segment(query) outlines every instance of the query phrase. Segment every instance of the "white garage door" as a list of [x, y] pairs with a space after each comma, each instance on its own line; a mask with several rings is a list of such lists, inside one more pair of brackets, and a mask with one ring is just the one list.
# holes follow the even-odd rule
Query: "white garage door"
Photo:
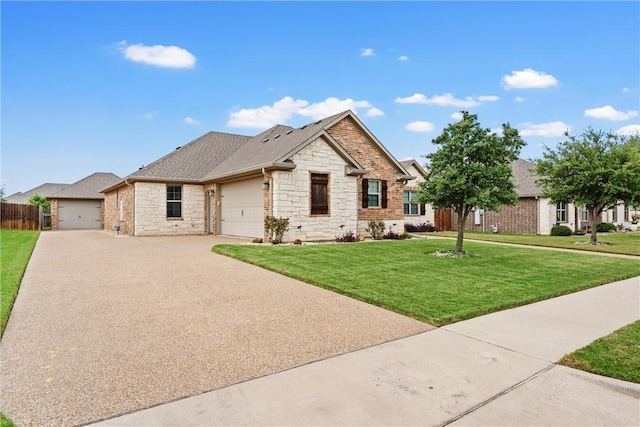
[[258, 178], [224, 184], [221, 187], [221, 233], [225, 235], [239, 236], [244, 237], [261, 238], [264, 233], [264, 215], [263, 211], [264, 207], [262, 186], [263, 178]]
[[75, 229], [101, 229], [101, 200], [66, 200], [60, 199], [58, 202], [58, 229], [64, 230]]

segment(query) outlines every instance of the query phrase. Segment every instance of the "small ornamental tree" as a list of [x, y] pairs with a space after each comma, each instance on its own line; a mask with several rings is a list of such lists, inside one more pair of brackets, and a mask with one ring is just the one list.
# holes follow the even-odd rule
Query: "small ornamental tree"
[[47, 214], [50, 214], [51, 210], [51, 202], [44, 197], [37, 194], [34, 194], [27, 202], [27, 204], [40, 206], [43, 208], [43, 212]]
[[597, 244], [597, 225], [599, 216], [603, 211], [614, 207], [621, 202], [629, 206], [636, 206], [640, 204], [640, 137], [636, 135], [629, 137], [598, 131], [589, 128], [578, 137], [564, 133], [568, 140], [558, 144], [556, 149], [545, 148], [542, 159], [537, 160], [535, 170], [539, 177], [537, 182], [543, 189], [541, 197], [549, 198], [552, 203], [571, 202], [587, 209], [591, 231], [591, 244]]
[[457, 226], [458, 232], [455, 253], [462, 253], [465, 223], [473, 207], [498, 212], [502, 204], [513, 205], [518, 201], [510, 163], [516, 160], [525, 143], [520, 137], [517, 129], [511, 127], [508, 123], [502, 125], [503, 136], [499, 135], [487, 128], [482, 128], [475, 115], [462, 110], [463, 117], [459, 122], [448, 125], [438, 137], [431, 142], [441, 148], [425, 157], [429, 160], [427, 176], [421, 184], [417, 198], [420, 203], [429, 203], [436, 209], [450, 208], [458, 215]]

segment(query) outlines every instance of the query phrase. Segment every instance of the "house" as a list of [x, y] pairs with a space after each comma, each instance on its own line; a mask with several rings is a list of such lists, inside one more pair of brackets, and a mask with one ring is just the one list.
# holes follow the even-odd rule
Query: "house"
[[105, 173], [97, 172], [69, 185], [49, 196], [51, 203], [51, 230], [88, 229], [101, 229], [103, 225], [103, 216], [104, 194], [100, 193], [101, 189], [122, 179], [111, 173]]
[[[537, 177], [534, 171], [535, 164], [522, 159], [518, 159], [511, 164], [518, 197], [518, 202], [513, 206], [503, 205], [500, 212], [493, 212], [476, 209], [468, 217], [465, 229], [471, 231], [511, 233], [518, 234], [535, 234], [550, 235], [552, 226], [559, 225], [564, 225], [569, 227], [573, 230], [585, 229], [589, 224], [588, 211], [583, 207], [577, 206], [572, 203], [551, 203], [549, 199], [541, 198], [542, 190], [536, 183]], [[621, 204], [614, 209], [603, 212], [596, 222], [630, 223], [630, 210]], [[452, 212], [452, 224], [457, 225], [457, 215]]]
[[403, 194], [403, 204], [404, 220], [406, 224], [411, 224], [434, 223], [434, 210], [429, 204], [420, 204], [415, 201], [415, 198], [420, 189], [419, 184], [425, 180], [426, 172], [422, 166], [414, 159], [409, 159], [400, 162], [410, 176], [414, 177], [406, 182]]
[[216, 132], [209, 132], [102, 190], [105, 197], [105, 229], [138, 236], [207, 233], [265, 239], [264, 220], [267, 216], [288, 218], [291, 226], [284, 240], [330, 240], [349, 231], [364, 234], [370, 219], [383, 220], [396, 232], [402, 232], [404, 227], [403, 194], [405, 183], [413, 178], [352, 111], [346, 111], [298, 128], [279, 124], [253, 137]]
[[28, 200], [33, 196], [37, 194], [47, 199], [50, 199], [51, 195], [61, 190], [70, 184], [54, 183], [44, 183], [44, 184], [29, 190], [25, 192], [17, 192], [5, 198], [7, 203], [22, 204], [27, 204]]

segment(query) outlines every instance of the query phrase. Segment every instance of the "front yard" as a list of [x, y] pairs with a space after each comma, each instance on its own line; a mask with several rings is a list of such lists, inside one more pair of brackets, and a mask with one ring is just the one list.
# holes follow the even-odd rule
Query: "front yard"
[[[633, 255], [640, 256], [640, 231], [636, 232], [618, 233], [598, 233], [598, 242], [607, 243], [609, 245], [590, 245], [584, 244], [590, 240], [590, 235], [555, 236], [520, 234], [512, 234], [469, 232], [465, 232], [465, 239], [471, 239], [537, 246], [541, 246], [600, 252]], [[458, 236], [456, 231], [433, 233], [434, 236], [454, 237]]]
[[4, 331], [14, 301], [16, 297], [21, 280], [40, 233], [39, 231], [32, 231], [10, 230], [2, 229], [0, 232], [0, 264], [1, 268], [0, 285], [0, 337]]
[[404, 241], [387, 241], [337, 244], [283, 245], [219, 245], [211, 249], [216, 253], [226, 255], [398, 312], [438, 326], [526, 304], [614, 281], [640, 275], [640, 263], [635, 260], [596, 256], [589, 254], [570, 253], [465, 242], [465, 249], [479, 255], [471, 258], [436, 257], [430, 254], [439, 249], [451, 250], [456, 245], [454, 241], [439, 239], [413, 239]]

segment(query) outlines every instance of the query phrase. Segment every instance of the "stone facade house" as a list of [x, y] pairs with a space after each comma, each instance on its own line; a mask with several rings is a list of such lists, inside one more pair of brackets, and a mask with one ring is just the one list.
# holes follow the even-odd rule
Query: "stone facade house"
[[51, 202], [51, 230], [90, 229], [102, 229], [104, 220], [104, 195], [99, 190], [122, 179], [116, 175], [111, 173], [96, 172], [52, 194], [49, 198]]
[[398, 233], [404, 228], [403, 195], [405, 183], [413, 178], [366, 127], [352, 111], [346, 111], [298, 128], [277, 125], [255, 136], [247, 136], [210, 132], [181, 147], [102, 190], [105, 197], [105, 229], [137, 236], [207, 233], [265, 239], [264, 220], [267, 216], [289, 218], [290, 228], [284, 237], [285, 241], [330, 240], [349, 231], [364, 235], [369, 219], [383, 220]]
[[422, 166], [414, 159], [411, 159], [400, 162], [407, 171], [408, 174], [415, 177], [406, 182], [403, 194], [403, 206], [404, 220], [406, 224], [412, 224], [416, 225], [424, 223], [434, 224], [434, 210], [430, 205], [417, 203], [414, 199], [417, 195], [420, 189], [419, 184], [425, 180], [426, 172]]

